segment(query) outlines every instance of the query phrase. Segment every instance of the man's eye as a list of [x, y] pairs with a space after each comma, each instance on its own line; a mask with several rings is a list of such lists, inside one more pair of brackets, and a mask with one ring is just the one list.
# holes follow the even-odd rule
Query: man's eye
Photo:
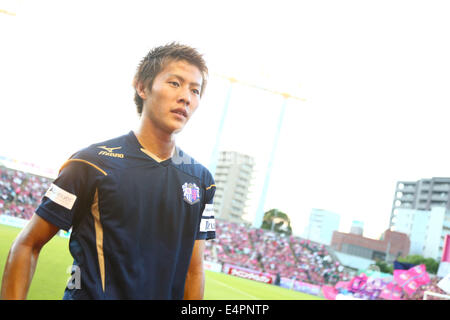
[[192, 92], [197, 95], [201, 94], [199, 93], [201, 92], [197, 89], [193, 89]]
[[170, 83], [170, 84], [176, 87], [179, 87], [179, 83], [174, 81], [172, 81], [168, 83]]

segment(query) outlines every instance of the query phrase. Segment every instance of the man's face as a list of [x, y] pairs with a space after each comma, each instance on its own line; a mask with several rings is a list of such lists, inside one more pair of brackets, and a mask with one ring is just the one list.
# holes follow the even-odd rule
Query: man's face
[[155, 77], [151, 91], [147, 88], [138, 91], [144, 101], [142, 117], [147, 117], [155, 127], [166, 133], [171, 134], [181, 131], [199, 105], [201, 88], [203, 79], [200, 70], [195, 66], [184, 60], [169, 62], [157, 76]]

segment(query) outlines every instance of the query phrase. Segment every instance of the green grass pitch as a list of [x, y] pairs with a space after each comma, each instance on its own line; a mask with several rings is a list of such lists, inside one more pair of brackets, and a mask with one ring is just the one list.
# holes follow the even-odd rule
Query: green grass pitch
[[[68, 268], [72, 265], [72, 260], [68, 248], [68, 240], [57, 236], [55, 236], [42, 250], [39, 259], [35, 274], [28, 295], [28, 299], [33, 300], [58, 300], [62, 298], [63, 293], [66, 283], [69, 278]], [[317, 300], [322, 298], [267, 284], [261, 283], [224, 274], [206, 271], [205, 296], [205, 300]], [[0, 225], [0, 282], [2, 278], [5, 262], [11, 245], [17, 235], [20, 231], [20, 229], [3, 225]]]

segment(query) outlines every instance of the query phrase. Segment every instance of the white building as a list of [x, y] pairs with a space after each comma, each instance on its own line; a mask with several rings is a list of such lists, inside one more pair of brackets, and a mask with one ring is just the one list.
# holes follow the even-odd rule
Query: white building
[[326, 245], [330, 245], [331, 243], [333, 232], [339, 230], [340, 216], [337, 214], [326, 210], [318, 209], [312, 209], [310, 214], [309, 223], [305, 229], [303, 237], [312, 241], [320, 243]]
[[254, 159], [250, 156], [231, 151], [224, 151], [220, 153], [215, 174], [216, 194], [215, 192], [214, 203], [215, 217], [233, 222], [239, 223], [244, 222], [243, 216], [246, 212], [249, 192], [253, 177]]
[[435, 207], [444, 207], [450, 210], [450, 178], [442, 177], [434, 177], [430, 179], [423, 179], [416, 181], [399, 181], [396, 186], [391, 215], [391, 226], [392, 224], [392, 220], [398, 209], [414, 209], [428, 211]]
[[411, 209], [397, 208], [391, 222], [391, 230], [406, 233], [409, 237], [411, 242], [410, 255], [416, 254], [421, 255], [427, 258], [432, 258], [440, 261], [444, 244], [445, 235], [450, 233], [450, 212], [444, 207], [432, 207], [430, 211]]
[[350, 228], [350, 233], [360, 235], [362, 236], [364, 231], [364, 223], [362, 221], [358, 221], [354, 220], [353, 222], [352, 220], [351, 230]]

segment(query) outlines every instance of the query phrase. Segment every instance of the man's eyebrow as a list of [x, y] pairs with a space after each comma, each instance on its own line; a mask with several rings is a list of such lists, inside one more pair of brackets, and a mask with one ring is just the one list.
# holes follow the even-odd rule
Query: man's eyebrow
[[[185, 80], [182, 76], [175, 74], [168, 74], [168, 77], [175, 77], [181, 81], [181, 82], [185, 82]], [[196, 82], [192, 82], [189, 84], [196, 86], [201, 87], [201, 84], [200, 84]]]

